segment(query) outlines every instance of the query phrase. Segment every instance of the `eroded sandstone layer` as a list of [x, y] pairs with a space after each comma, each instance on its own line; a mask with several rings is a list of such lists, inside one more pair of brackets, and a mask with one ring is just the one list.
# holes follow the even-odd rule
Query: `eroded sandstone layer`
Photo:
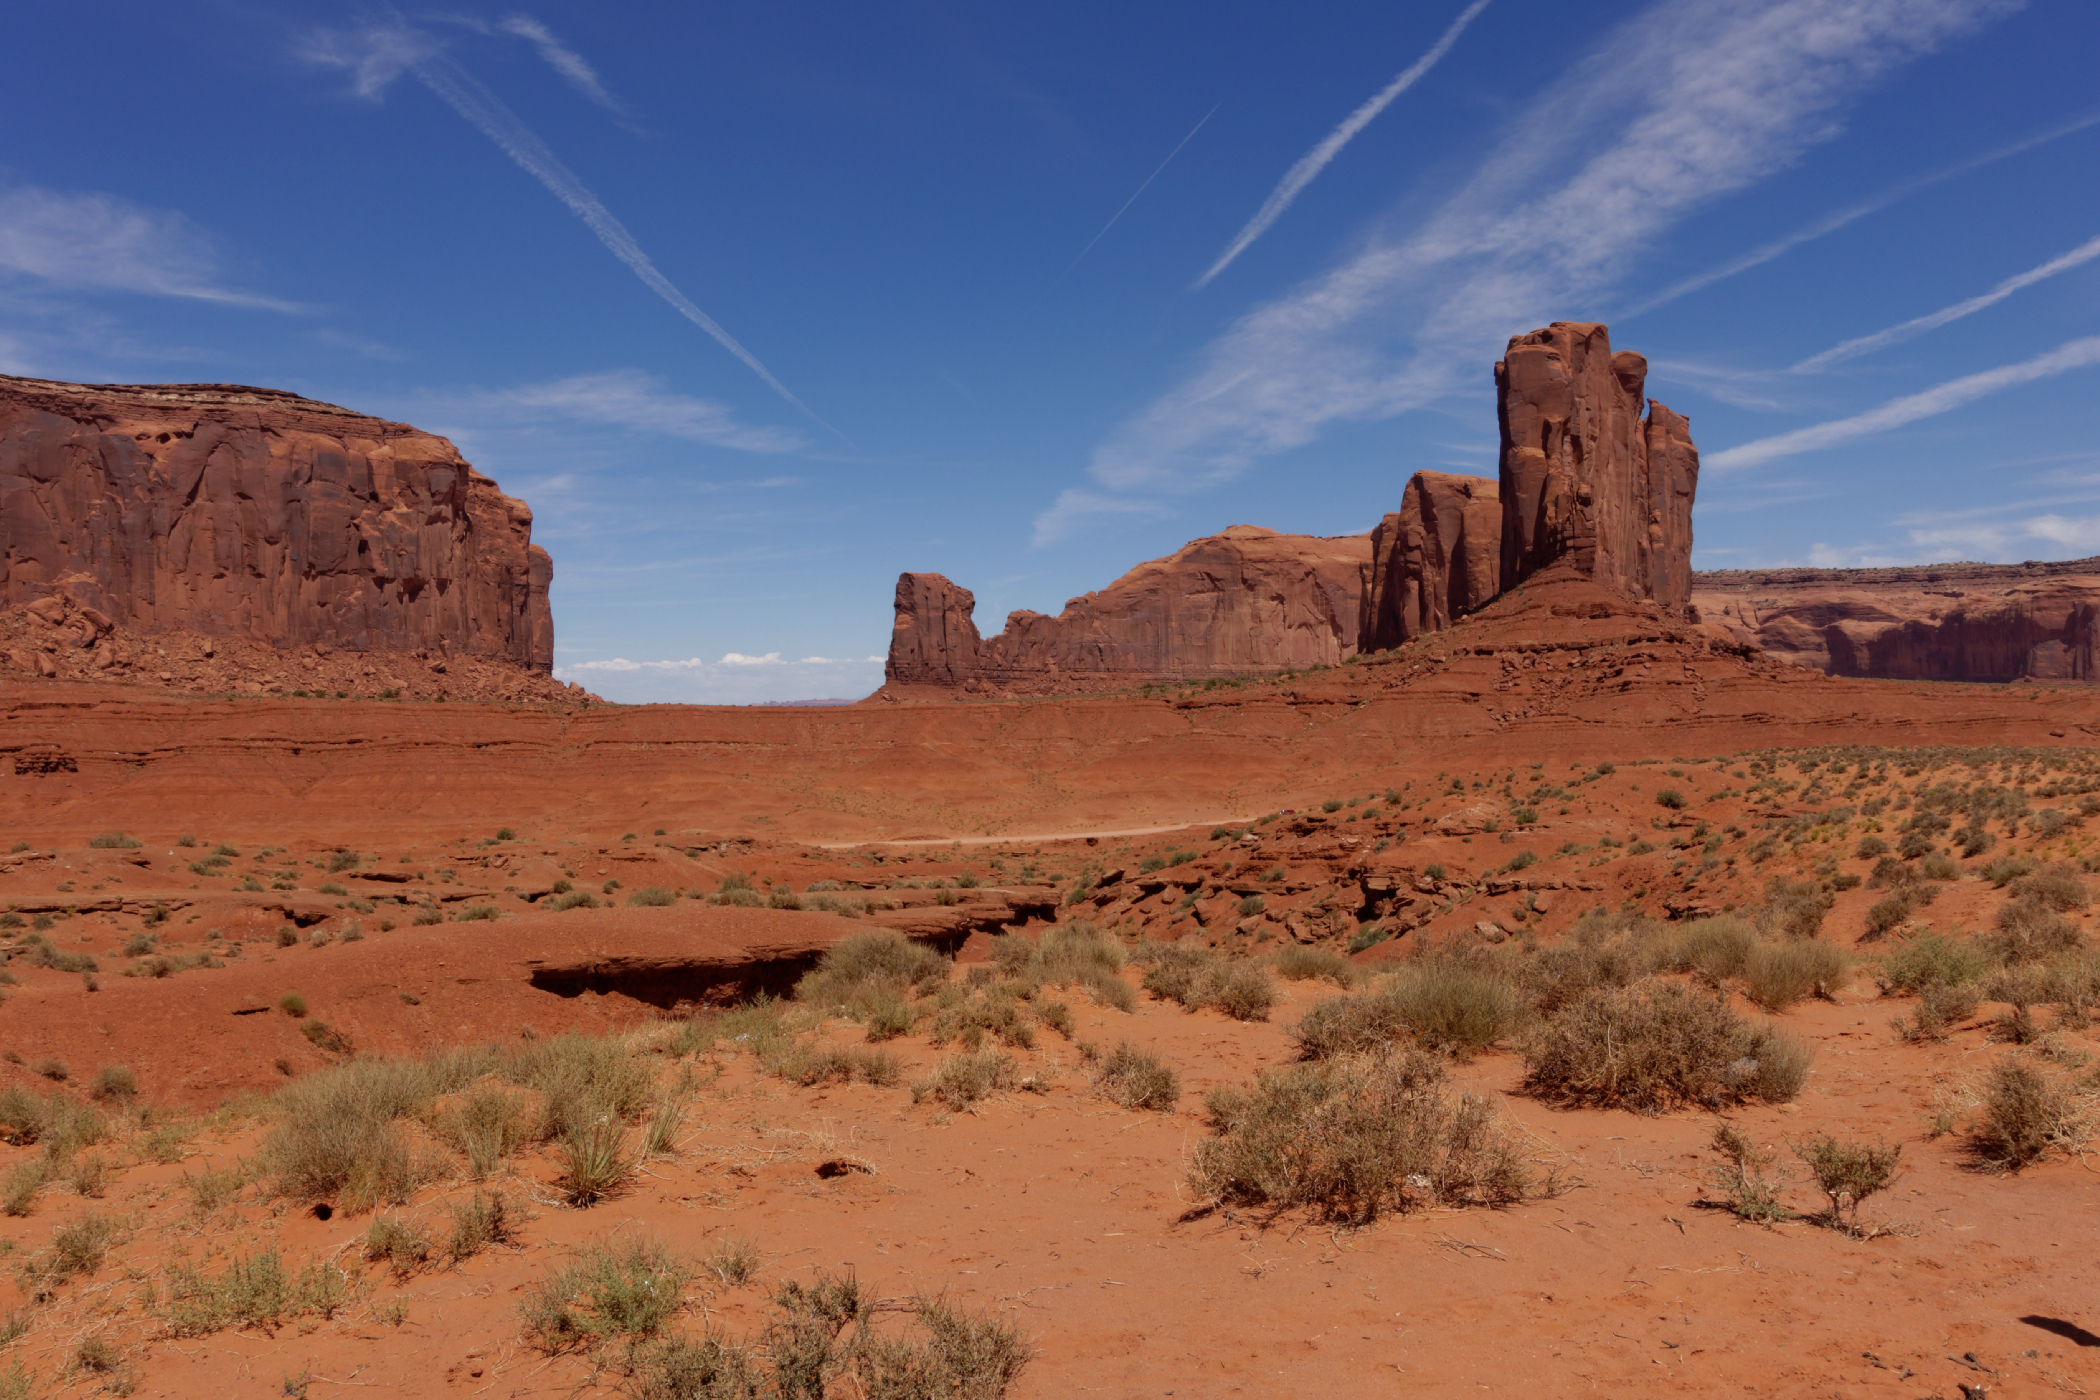
[[1209, 679], [1338, 662], [1356, 653], [1364, 586], [1372, 551], [1370, 536], [1314, 537], [1242, 525], [1190, 543], [1171, 556], [1142, 563], [1101, 591], [1070, 600], [1057, 618], [1024, 609], [1012, 612], [1002, 633], [982, 639], [972, 619], [974, 595], [939, 574], [901, 575], [884, 693], [893, 699], [930, 691], [976, 694], [1070, 694], [1122, 688], [1153, 681]]
[[1607, 327], [1593, 323], [1560, 322], [1513, 339], [1495, 370], [1502, 441], [1500, 487], [1502, 509], [1501, 588], [1510, 588], [1560, 564], [1620, 593], [1680, 612], [1689, 602], [1692, 503], [1697, 485], [1698, 459], [1686, 419], [1651, 399], [1642, 418], [1647, 360], [1633, 351], [1612, 352]]
[[544, 674], [551, 668], [550, 557], [530, 540], [532, 512], [474, 469], [442, 437], [280, 391], [223, 385], [84, 385], [0, 376], [0, 608], [43, 603], [76, 635], [64, 648], [33, 648], [30, 655], [95, 648], [113, 631], [144, 637], [183, 636], [284, 651], [381, 653], [449, 665], [469, 658]]
[[1500, 590], [1501, 503], [1496, 481], [1464, 475], [1418, 471], [1408, 481], [1401, 510], [1387, 515], [1371, 533], [1372, 559], [1366, 591], [1360, 649], [1384, 651], [1430, 632], [1439, 631], [1490, 601]]
[[2100, 680], [2095, 653], [2100, 634], [2100, 557], [2079, 560], [2002, 565], [1959, 563], [1879, 569], [1716, 571], [1693, 574], [1691, 598], [1699, 617], [1777, 658], [1837, 675], [1909, 680], [2085, 682]]

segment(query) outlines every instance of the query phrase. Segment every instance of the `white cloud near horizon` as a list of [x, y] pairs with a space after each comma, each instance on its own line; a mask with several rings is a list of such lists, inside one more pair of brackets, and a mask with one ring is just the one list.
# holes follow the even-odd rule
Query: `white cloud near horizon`
[[[1204, 349], [1193, 372], [1110, 435], [1093, 453], [1087, 473], [1110, 493], [1180, 494], [1236, 477], [1260, 458], [1310, 443], [1331, 421], [1386, 418], [1445, 396], [1499, 353], [1509, 336], [1574, 314], [1620, 285], [1660, 236], [1692, 212], [1759, 183], [1838, 133], [1841, 111], [1874, 79], [1979, 24], [2019, 8], [2023, 0], [1668, 0], [1628, 19], [1519, 115], [1476, 174], [1427, 219], [1403, 231], [1376, 231], [1348, 259], [1286, 296], [1252, 310]], [[1038, 531], [1069, 513], [1062, 498], [1038, 520]]]
[[856, 699], [875, 690], [883, 681], [884, 657], [836, 658], [813, 656], [791, 659], [778, 651], [755, 655], [730, 652], [713, 661], [700, 657], [635, 662], [623, 657], [556, 665], [553, 672], [558, 679], [577, 682], [619, 701], [631, 703], [761, 704], [827, 699]]
[[1244, 226], [1227, 248], [1195, 284], [1199, 290], [1218, 276], [1286, 212], [1297, 197], [1361, 130], [1440, 61], [1456, 43], [1460, 35], [1492, 0], [1472, 0], [1430, 49], [1371, 98], [1362, 104], [1288, 170], [1251, 220]]
[[302, 313], [309, 309], [290, 302], [222, 286], [212, 238], [180, 212], [143, 206], [110, 194], [65, 192], [32, 185], [19, 185], [0, 191], [0, 270], [16, 272], [62, 288], [122, 291], [288, 313]]
[[2100, 257], [2100, 237], [2096, 237], [2077, 248], [2025, 272], [2006, 278], [1984, 293], [1869, 335], [1849, 340], [1791, 366], [1792, 373], [1812, 373], [1832, 365], [1877, 351], [1976, 313], [2002, 301], [2016, 292]]
[[323, 31], [310, 36], [302, 52], [309, 61], [351, 72], [357, 95], [377, 99], [403, 72], [413, 75], [560, 200], [593, 232], [604, 246], [658, 296], [736, 357], [781, 397], [816, 422], [824, 421], [781, 383], [763, 363], [665, 277], [626, 228], [558, 157], [493, 93], [445, 55], [441, 42], [396, 20], [349, 31]]
[[1088, 519], [1103, 517], [1138, 517], [1150, 519], [1166, 518], [1174, 512], [1162, 502], [1138, 498], [1105, 496], [1099, 493], [1069, 488], [1060, 493], [1053, 505], [1037, 515], [1033, 524], [1032, 544], [1042, 546], [1068, 538]]
[[2002, 390], [2100, 363], [2100, 336], [2077, 338], [2029, 360], [1966, 376], [1896, 399], [1860, 414], [1771, 436], [1703, 456], [1703, 466], [1710, 471], [1734, 471], [1770, 460], [1818, 450], [1945, 413]]
[[744, 451], [772, 454], [793, 451], [806, 445], [804, 435], [792, 430], [743, 424], [728, 404], [668, 391], [658, 377], [637, 369], [619, 369], [571, 376], [558, 380], [504, 390], [478, 391], [442, 397], [444, 411], [473, 413], [494, 411], [552, 415], [693, 440]]

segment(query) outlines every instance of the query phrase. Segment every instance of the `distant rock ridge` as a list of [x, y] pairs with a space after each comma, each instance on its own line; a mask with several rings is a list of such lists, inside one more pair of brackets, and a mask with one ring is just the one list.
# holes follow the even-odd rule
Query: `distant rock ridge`
[[1558, 323], [1514, 339], [1495, 369], [1502, 434], [1500, 480], [1421, 470], [1406, 481], [1399, 507], [1362, 536], [1314, 537], [1239, 525], [1137, 567], [1102, 590], [1071, 600], [1057, 617], [1017, 610], [994, 637], [981, 637], [974, 620], [974, 594], [940, 574], [906, 572], [898, 580], [883, 699], [1089, 693], [1141, 685], [1236, 678], [1343, 661], [1442, 630], [1511, 589], [1544, 576], [1581, 578], [1631, 603], [1682, 618], [1690, 600], [1691, 512], [1699, 465], [1686, 418], [1642, 397], [1647, 361], [1632, 352], [1613, 353], [1602, 324]]
[[1780, 659], [1835, 675], [1888, 679], [1981, 682], [2100, 682], [2100, 557], [2013, 565], [1954, 563], [1881, 568], [1712, 571], [1693, 574], [1691, 598], [1698, 619]]
[[440, 436], [282, 391], [234, 385], [92, 385], [0, 376], [0, 610], [57, 598], [68, 618], [84, 612], [103, 621], [88, 632], [216, 638], [284, 650], [365, 653], [501, 663], [543, 676], [552, 668], [551, 558], [531, 541], [532, 512], [474, 469]]

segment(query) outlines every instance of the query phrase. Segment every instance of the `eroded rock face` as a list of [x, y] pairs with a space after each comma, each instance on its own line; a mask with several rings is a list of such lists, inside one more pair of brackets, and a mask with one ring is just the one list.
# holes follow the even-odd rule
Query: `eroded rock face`
[[1692, 602], [1700, 619], [1780, 659], [1836, 675], [1892, 679], [1982, 682], [2100, 683], [2100, 557], [2061, 562], [1996, 565], [1961, 563], [1883, 569], [1718, 571], [1691, 575]]
[[1387, 514], [1371, 534], [1371, 558], [1362, 625], [1362, 651], [1385, 650], [1450, 625], [1452, 621], [1482, 606], [1499, 592], [1502, 506], [1497, 483], [1485, 478], [1420, 470], [1407, 481], [1400, 512]]
[[1495, 370], [1502, 441], [1500, 488], [1503, 507], [1499, 584], [1505, 590], [1558, 565], [1616, 591], [1680, 612], [1689, 602], [1691, 511], [1699, 464], [1686, 419], [1649, 400], [1649, 418], [1642, 418], [1646, 358], [1632, 352], [1613, 353], [1605, 325], [1560, 322], [1514, 339]]
[[500, 661], [542, 672], [551, 669], [550, 557], [530, 541], [531, 511], [465, 462], [446, 439], [280, 391], [220, 385], [92, 386], [0, 376], [0, 607], [60, 596], [137, 634], [184, 632], [288, 648], [316, 645], [350, 651], [428, 652]]
[[1321, 537], [1290, 535], [1244, 524], [1189, 544], [1170, 556], [1141, 564], [1103, 590], [1071, 600], [1057, 618], [1023, 609], [1012, 613], [1003, 632], [982, 640], [970, 618], [974, 596], [936, 573], [900, 576], [885, 693], [896, 697], [915, 687], [934, 686], [977, 694], [1072, 694], [1125, 688], [1153, 681], [1211, 679], [1338, 662], [1358, 651], [1362, 595], [1372, 547], [1369, 536]]

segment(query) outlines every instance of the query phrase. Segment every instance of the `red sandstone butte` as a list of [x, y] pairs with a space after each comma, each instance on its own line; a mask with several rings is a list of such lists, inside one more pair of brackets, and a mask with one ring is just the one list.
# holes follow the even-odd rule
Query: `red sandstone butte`
[[1502, 506], [1496, 481], [1464, 475], [1418, 471], [1407, 481], [1401, 511], [1387, 514], [1371, 533], [1372, 559], [1365, 596], [1361, 646], [1364, 651], [1386, 650], [1442, 628], [1489, 602], [1499, 591]]
[[1240, 676], [1291, 667], [1336, 663], [1356, 653], [1364, 582], [1372, 550], [1369, 536], [1314, 537], [1242, 525], [1190, 543], [1171, 556], [1142, 563], [1099, 592], [1072, 599], [1057, 618], [1026, 610], [1013, 612], [1001, 634], [981, 639], [971, 617], [975, 597], [939, 574], [905, 574], [900, 577], [884, 696], [895, 699], [930, 688], [979, 694], [1073, 694], [1119, 689], [1154, 681]]
[[1647, 360], [1634, 352], [1613, 353], [1605, 325], [1557, 321], [1545, 329], [1514, 337], [1495, 371], [1501, 428], [1500, 492], [1502, 505], [1501, 588], [1507, 590], [1557, 564], [1627, 596], [1681, 612], [1690, 601], [1691, 512], [1699, 464], [1686, 419], [1652, 400], [1641, 418]]
[[1873, 569], [1794, 569], [1702, 572], [1692, 576], [1692, 601], [1701, 619], [1777, 658], [1837, 675], [1906, 680], [2100, 682], [2095, 643], [2100, 643], [2100, 558], [2007, 565], [1956, 563]]
[[416, 652], [500, 662], [542, 673], [551, 669], [550, 556], [530, 541], [532, 512], [473, 469], [443, 437], [281, 391], [226, 385], [86, 385], [0, 376], [0, 608], [50, 599], [140, 634], [193, 634], [285, 650], [315, 646], [357, 652]]

